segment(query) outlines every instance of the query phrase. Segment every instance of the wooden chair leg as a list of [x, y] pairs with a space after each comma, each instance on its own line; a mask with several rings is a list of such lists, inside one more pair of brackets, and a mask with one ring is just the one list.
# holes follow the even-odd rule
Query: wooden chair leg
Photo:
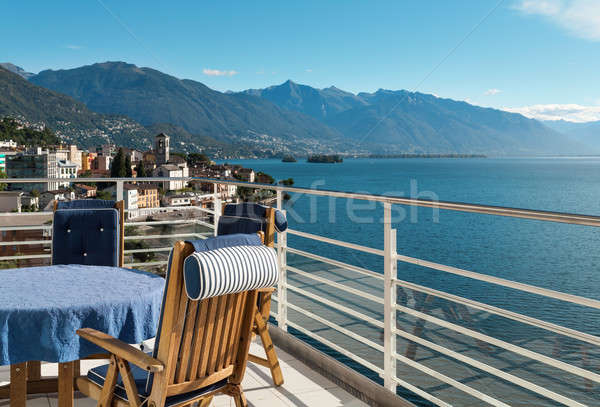
[[140, 407], [141, 403], [135, 381], [128, 362], [120, 358], [115, 358], [117, 359], [119, 371], [121, 375], [122, 380], [126, 390], [127, 398], [131, 407]]
[[25, 407], [27, 398], [27, 365], [25, 361], [24, 363], [14, 364], [10, 366], [10, 407]]
[[209, 407], [213, 399], [213, 397], [212, 395], [200, 401], [198, 407]]
[[104, 384], [100, 396], [98, 400], [97, 407], [110, 407], [111, 405], [114, 394], [114, 390], [117, 382], [118, 376], [118, 371], [117, 362], [115, 356], [111, 355], [110, 361], [110, 365], [108, 369]]
[[73, 407], [74, 399], [74, 362], [68, 362], [64, 363], [58, 363], [58, 407]]
[[233, 397], [235, 404], [236, 407], [248, 407], [247, 401], [246, 399], [243, 391], [241, 385], [236, 385], [230, 384], [228, 388], [227, 393], [232, 397]]
[[267, 358], [268, 364], [275, 386], [281, 386], [284, 381], [279, 362], [276, 352], [268, 331], [267, 325], [261, 313], [257, 310], [255, 314], [255, 323], [259, 335]]
[[40, 380], [41, 378], [41, 362], [39, 361], [30, 361], [28, 362], [27, 363], [27, 379], [30, 381], [36, 380]]

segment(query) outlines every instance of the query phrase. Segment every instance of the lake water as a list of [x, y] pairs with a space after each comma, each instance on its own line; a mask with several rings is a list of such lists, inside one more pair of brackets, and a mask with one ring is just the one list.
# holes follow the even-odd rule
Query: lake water
[[[483, 159], [349, 159], [340, 164], [283, 163], [278, 160], [243, 160], [234, 162], [269, 174], [278, 179], [293, 178], [295, 186], [422, 198], [596, 215], [600, 215], [600, 158], [487, 158]], [[445, 211], [436, 214], [432, 209], [396, 206], [394, 210], [394, 226], [397, 230], [398, 253], [468, 270], [600, 300], [600, 230], [590, 227]], [[421, 267], [398, 263], [398, 277], [402, 279], [514, 311], [600, 336], [600, 312], [566, 303], [519, 292]], [[291, 228], [377, 248], [383, 248], [382, 207], [364, 202], [294, 195], [286, 207]], [[506, 341], [524, 346], [588, 369], [598, 369], [597, 351], [580, 344], [559, 339], [503, 318], [478, 314], [479, 325], [458, 316], [454, 322]], [[288, 245], [379, 272], [383, 270], [381, 258], [288, 235]], [[569, 393], [574, 398], [600, 404], [597, 383], [590, 388], [587, 382], [569, 386], [564, 383], [555, 383], [546, 377], [556, 388]], [[453, 313], [439, 301], [434, 301], [427, 310], [447, 320]], [[549, 401], [525, 395], [517, 405], [553, 405]], [[543, 376], [553, 376], [552, 372], [536, 366], [534, 370]], [[308, 262], [292, 257], [289, 262], [310, 266]], [[543, 337], [545, 341], [533, 343], [532, 338]], [[518, 373], [520, 368], [511, 366], [505, 368]], [[463, 400], [459, 405], [474, 405]], [[506, 362], [504, 355], [495, 359]], [[452, 344], [461, 342], [451, 337]]]

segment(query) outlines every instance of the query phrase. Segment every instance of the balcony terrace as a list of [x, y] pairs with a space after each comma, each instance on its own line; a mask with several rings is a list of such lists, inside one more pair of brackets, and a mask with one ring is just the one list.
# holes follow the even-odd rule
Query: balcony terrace
[[[290, 228], [277, 236], [277, 251], [283, 271], [276, 293], [272, 310], [272, 335], [282, 361], [286, 383], [281, 390], [273, 387], [264, 368], [250, 365], [244, 384], [251, 405], [370, 405], [543, 406], [549, 405], [586, 406], [600, 405], [600, 300], [571, 293], [413, 257], [408, 253], [397, 253], [394, 207], [422, 208], [477, 216], [502, 217], [511, 221], [562, 224], [566, 227], [598, 228], [600, 217], [519, 209], [287, 187], [195, 178], [216, 185], [211, 207], [184, 207], [162, 208], [147, 212], [162, 215], [129, 219], [125, 224], [126, 266], [163, 274], [169, 251], [175, 240], [204, 238], [213, 234], [220, 214], [221, 200], [216, 184], [226, 184], [272, 191], [277, 208], [295, 210], [284, 202], [284, 194], [320, 199], [367, 202], [371, 211], [383, 221], [369, 225], [376, 235], [368, 245], [359, 239], [351, 242], [317, 234], [290, 216]], [[5, 268], [50, 263], [50, 214], [12, 214], [0, 214], [0, 230], [4, 239], [0, 243], [0, 264]], [[436, 272], [443, 281], [469, 281], [495, 295], [457, 295], [451, 287], [430, 286], [399, 278], [398, 264], [423, 272]], [[540, 309], [558, 314], [567, 309], [580, 320], [578, 326], [563, 318], [559, 324]], [[115, 182], [118, 200], [123, 196], [123, 184], [138, 179], [85, 179], [85, 182]], [[51, 405], [55, 402], [51, 394], [32, 401]], [[522, 301], [534, 304], [530, 309], [511, 306]], [[215, 399], [213, 406], [228, 405], [229, 399]], [[6, 380], [6, 370], [0, 370], [0, 382]], [[19, 183], [43, 181], [18, 179]], [[46, 365], [49, 375], [54, 367]], [[88, 400], [77, 400], [82, 406]]]

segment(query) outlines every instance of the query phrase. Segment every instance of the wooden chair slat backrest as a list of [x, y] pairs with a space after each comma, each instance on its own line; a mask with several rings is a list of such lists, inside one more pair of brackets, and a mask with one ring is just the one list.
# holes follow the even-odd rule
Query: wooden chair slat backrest
[[257, 294], [257, 290], [219, 296], [198, 301], [190, 300], [185, 293], [183, 277], [183, 260], [195, 250], [190, 243], [177, 242], [172, 252], [170, 275], [165, 299], [157, 359], [166, 364], [166, 368], [163, 372], [155, 373], [150, 397], [150, 401], [163, 406], [165, 397], [185, 393], [212, 384], [229, 377], [232, 384], [239, 384], [243, 376], [247, 360]]

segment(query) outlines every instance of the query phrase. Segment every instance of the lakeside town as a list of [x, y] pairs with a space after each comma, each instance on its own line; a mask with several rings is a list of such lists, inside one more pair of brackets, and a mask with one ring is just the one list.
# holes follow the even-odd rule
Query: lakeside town
[[[73, 182], [74, 178], [132, 177], [175, 178], [197, 177], [272, 184], [275, 180], [270, 176], [239, 165], [217, 164], [201, 153], [182, 154], [170, 151], [170, 136], [161, 133], [155, 136], [153, 149], [144, 151], [107, 144], [88, 150], [81, 150], [75, 145], [25, 146], [11, 140], [0, 142], [0, 175], [6, 178], [45, 178], [62, 180], [39, 183], [0, 183], [0, 212], [23, 212], [50, 211], [54, 201], [67, 201], [77, 199], [116, 199], [116, 187], [113, 183]], [[213, 184], [200, 181], [166, 180], [162, 182], [140, 181], [124, 184], [123, 198], [128, 218], [135, 218], [149, 211], [141, 211], [160, 207], [207, 206], [215, 193]], [[234, 185], [220, 185], [216, 191], [221, 201], [232, 201], [238, 198], [249, 199], [251, 192], [244, 188], [239, 189]]]

